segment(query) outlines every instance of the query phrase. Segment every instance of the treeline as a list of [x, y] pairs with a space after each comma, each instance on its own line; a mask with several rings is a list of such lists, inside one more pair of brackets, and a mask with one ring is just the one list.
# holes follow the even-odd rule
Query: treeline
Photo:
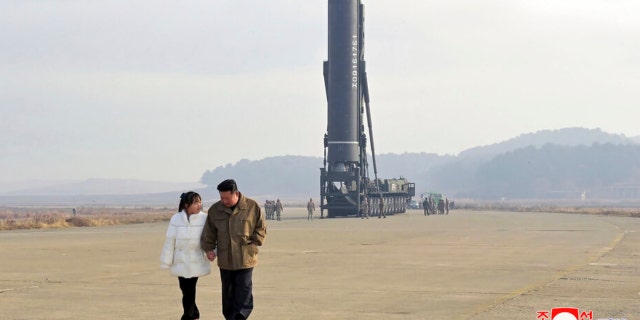
[[[488, 161], [480, 163], [458, 162], [439, 168], [434, 174], [431, 181], [442, 188], [461, 197], [484, 199], [516, 198], [521, 199], [578, 199], [583, 196], [590, 198], [609, 199], [627, 199], [640, 197], [640, 146], [634, 145], [596, 144], [589, 146], [563, 146], [548, 144], [539, 148], [527, 147], [496, 156]], [[453, 176], [456, 180], [447, 179]]]
[[201, 182], [214, 190], [218, 183], [225, 179], [231, 178], [235, 179], [241, 192], [260, 198], [290, 197], [303, 199], [309, 197], [318, 198], [320, 185], [319, 180], [320, 168], [322, 164], [322, 158], [299, 156], [278, 156], [252, 161], [244, 159], [234, 164], [229, 164], [207, 171], [202, 175]]
[[[203, 173], [201, 182], [211, 188], [215, 188], [219, 182], [225, 179], [232, 178], [237, 180], [240, 190], [255, 197], [266, 198], [284, 197], [302, 199], [312, 197], [316, 198], [320, 192], [320, 168], [324, 166], [322, 157], [295, 156], [275, 156], [253, 161], [245, 159], [241, 160], [234, 164], [228, 164]], [[406, 177], [412, 180], [417, 172], [421, 172], [428, 168], [446, 163], [456, 158], [452, 156], [439, 156], [435, 154], [419, 153], [406, 153], [404, 154], [384, 154], [377, 157], [378, 173], [380, 178], [393, 178]], [[374, 177], [372, 159], [369, 159], [370, 176]]]

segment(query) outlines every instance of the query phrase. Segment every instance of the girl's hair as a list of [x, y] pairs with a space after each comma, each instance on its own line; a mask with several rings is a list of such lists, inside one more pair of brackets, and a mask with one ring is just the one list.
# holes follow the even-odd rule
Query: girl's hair
[[196, 199], [201, 200], [201, 196], [197, 193], [193, 191], [189, 191], [181, 194], [178, 212], [184, 210], [196, 201]]

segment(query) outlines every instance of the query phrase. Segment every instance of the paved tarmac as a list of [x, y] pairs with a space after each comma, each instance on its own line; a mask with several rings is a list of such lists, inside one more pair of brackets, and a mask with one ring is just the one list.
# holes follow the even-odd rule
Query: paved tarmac
[[[549, 319], [552, 308], [573, 307], [592, 315], [590, 319], [640, 319], [640, 219], [634, 218], [573, 214], [473, 211], [455, 210], [448, 215], [426, 216], [416, 210], [382, 219], [339, 218], [306, 220], [306, 209], [286, 207], [282, 221], [268, 221], [268, 237], [260, 253], [260, 262], [254, 271], [255, 309], [250, 319], [262, 320], [303, 319], [463, 319], [467, 320], [494, 319]], [[0, 319], [179, 319], [181, 313], [180, 294], [177, 279], [159, 267], [159, 257], [167, 222], [121, 226], [0, 232]], [[199, 279], [197, 301], [203, 319], [221, 319], [219, 274], [214, 264], [212, 274]]]

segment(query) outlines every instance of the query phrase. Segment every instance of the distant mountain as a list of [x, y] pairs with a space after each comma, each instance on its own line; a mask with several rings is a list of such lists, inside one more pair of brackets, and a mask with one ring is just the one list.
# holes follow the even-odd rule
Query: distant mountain
[[202, 183], [214, 189], [223, 180], [232, 178], [236, 181], [241, 192], [252, 195], [252, 197], [269, 199], [289, 197], [307, 198], [319, 193], [319, 169], [322, 165], [322, 158], [303, 156], [276, 156], [254, 161], [243, 159], [233, 164], [229, 164], [204, 172], [201, 179]]
[[[234, 164], [228, 164], [205, 172], [200, 180], [211, 188], [215, 188], [219, 182], [225, 179], [232, 178], [236, 180], [241, 191], [251, 194], [254, 198], [267, 199], [284, 198], [305, 199], [319, 194], [319, 187], [320, 169], [323, 165], [323, 158], [319, 157], [297, 156], [276, 156], [253, 161], [244, 159]], [[454, 158], [453, 156], [439, 156], [435, 154], [419, 153], [407, 153], [403, 154], [381, 154], [376, 157], [377, 172], [379, 178], [391, 178], [406, 177], [410, 179], [416, 176], [416, 172], [424, 172], [435, 166], [440, 165]], [[373, 161], [370, 157], [369, 162], [369, 176], [374, 178]]]
[[533, 133], [523, 134], [519, 136], [499, 143], [471, 148], [464, 151], [459, 154], [459, 158], [473, 158], [487, 160], [497, 155], [512, 151], [518, 149], [532, 146], [540, 147], [548, 143], [565, 146], [576, 146], [580, 145], [589, 146], [595, 143], [604, 144], [609, 143], [617, 145], [640, 143], [640, 137], [636, 137], [635, 140], [619, 134], [612, 134], [604, 132], [600, 129], [590, 129], [573, 127], [555, 130], [544, 130]]
[[547, 144], [539, 148], [533, 146], [500, 155], [480, 166], [471, 179], [475, 181], [475, 189], [466, 191], [475, 198], [499, 199], [504, 198], [528, 198], [543, 199], [566, 198], [580, 199], [583, 192], [591, 198], [607, 199], [640, 198], [640, 145], [618, 145], [610, 143], [602, 144], [597, 143], [590, 146], [566, 146]]
[[84, 196], [91, 195], [133, 195], [152, 194], [168, 192], [181, 192], [185, 190], [203, 188], [205, 185], [195, 182], [187, 183], [147, 181], [128, 179], [89, 179], [82, 181], [49, 181], [45, 183], [34, 182], [34, 186], [30, 187], [24, 185], [20, 188], [4, 192], [1, 194], [13, 196], [53, 196], [80, 195]]
[[[640, 157], [640, 145], [623, 135], [610, 134], [598, 129], [569, 128], [557, 130], [546, 130], [522, 135], [500, 143], [465, 150], [458, 156], [442, 156], [424, 153], [382, 154], [377, 156], [378, 178], [404, 177], [416, 183], [416, 194], [436, 190], [453, 197], [479, 198], [486, 199], [539, 197], [543, 198], [574, 197], [589, 189], [592, 196], [607, 197], [627, 196], [618, 191], [623, 186], [632, 190], [640, 189], [639, 175], [640, 164], [633, 160]], [[223, 179], [235, 177], [241, 189], [250, 194], [268, 198], [285, 197], [300, 199], [319, 195], [319, 169], [322, 165], [322, 157], [281, 156], [252, 161], [244, 160], [208, 171], [203, 174], [202, 182], [213, 188]], [[373, 161], [369, 158], [369, 175], [373, 178]], [[536, 162], [534, 167], [528, 161]]]
[[[387, 154], [381, 154], [377, 156], [378, 176], [381, 178], [396, 178], [403, 177], [413, 179], [415, 179], [417, 174], [428, 172], [433, 168], [450, 162], [456, 159], [456, 156], [446, 155], [443, 156], [431, 153], [410, 153], [396, 154], [391, 153]], [[369, 164], [371, 171], [371, 176], [373, 176], [373, 164], [371, 159], [369, 159]]]

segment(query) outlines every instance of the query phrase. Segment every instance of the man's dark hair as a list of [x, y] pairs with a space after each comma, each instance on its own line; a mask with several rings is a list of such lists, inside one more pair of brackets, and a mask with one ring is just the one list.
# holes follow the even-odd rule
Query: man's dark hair
[[228, 192], [226, 191], [234, 192], [238, 191], [237, 185], [234, 179], [227, 179], [218, 184], [217, 189], [220, 192]]

